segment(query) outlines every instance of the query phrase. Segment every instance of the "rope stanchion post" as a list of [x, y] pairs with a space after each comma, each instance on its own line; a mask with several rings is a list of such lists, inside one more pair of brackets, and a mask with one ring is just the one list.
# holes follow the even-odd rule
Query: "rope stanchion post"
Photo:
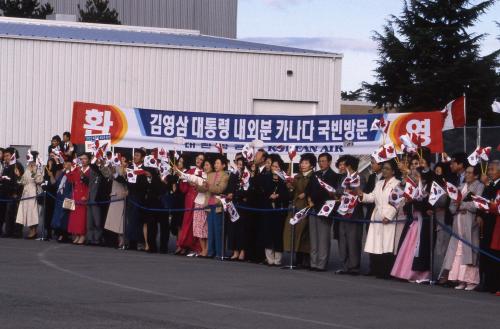
[[40, 238], [36, 239], [39, 241], [46, 241], [45, 234], [45, 224], [47, 212], [46, 209], [46, 205], [47, 193], [44, 189], [43, 193], [43, 197], [42, 214], [43, 214], [41, 224], [41, 234]]
[[430, 279], [429, 284], [433, 286], [436, 282], [434, 279], [434, 235], [435, 229], [434, 225], [435, 217], [435, 213], [433, 213], [430, 217]]
[[221, 253], [220, 260], [223, 261], [229, 259], [229, 257], [225, 257], [225, 213], [224, 209], [222, 209], [221, 218], [222, 222], [221, 225]]
[[[296, 267], [294, 264], [295, 248], [295, 225], [291, 225], [291, 241], [290, 258], [289, 265], [281, 267], [281, 269], [293, 270], [297, 268]], [[294, 212], [295, 211], [292, 211], [292, 215]]]

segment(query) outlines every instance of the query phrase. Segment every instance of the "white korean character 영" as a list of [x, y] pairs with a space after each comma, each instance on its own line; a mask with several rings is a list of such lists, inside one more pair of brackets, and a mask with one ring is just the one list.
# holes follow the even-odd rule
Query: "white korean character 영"
[[164, 127], [163, 129], [164, 133], [165, 136], [170, 137], [175, 136], [175, 116], [173, 115], [164, 115], [163, 118], [162, 122]]

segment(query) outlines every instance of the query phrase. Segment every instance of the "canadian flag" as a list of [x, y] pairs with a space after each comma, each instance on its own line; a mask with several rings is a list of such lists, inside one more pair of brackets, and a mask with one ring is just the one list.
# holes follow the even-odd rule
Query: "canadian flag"
[[310, 207], [306, 207], [297, 212], [290, 220], [289, 222], [291, 225], [295, 225], [297, 224], [306, 217], [311, 209]]
[[489, 210], [489, 201], [486, 199], [480, 196], [476, 195], [472, 195], [471, 197], [474, 204], [477, 209], [483, 210], [488, 212]]
[[333, 210], [336, 203], [336, 201], [334, 200], [327, 200], [320, 210], [317, 215], [319, 216], [323, 216], [328, 217], [331, 213]]
[[421, 147], [425, 141], [425, 137], [421, 134], [412, 133], [410, 134], [412, 143], [418, 147]]
[[385, 155], [385, 150], [381, 149], [376, 149], [371, 155], [371, 157], [373, 157], [377, 163], [381, 163], [382, 162], [387, 161], [386, 154]]
[[397, 155], [395, 147], [393, 143], [389, 143], [383, 146], [386, 151], [386, 152], [388, 159], [392, 159], [397, 157]]
[[446, 194], [446, 192], [439, 184], [434, 181], [433, 180], [431, 187], [430, 193], [428, 201], [433, 207], [440, 197]]
[[412, 200], [417, 196], [418, 192], [418, 186], [416, 182], [410, 178], [406, 178], [406, 179], [404, 191], [404, 196]]
[[295, 145], [290, 145], [292, 146], [289, 146], [288, 150], [288, 154], [291, 161], [293, 161], [293, 160], [297, 154], [296, 147]]
[[381, 119], [375, 119], [372, 124], [370, 131], [377, 130], [381, 131], [386, 134], [387, 134], [390, 124], [390, 122], [386, 121], [383, 116]]
[[480, 158], [485, 161], [489, 161], [489, 159], [491, 152], [492, 147], [483, 147], [485, 148], [480, 148]]
[[462, 96], [450, 102], [449, 102], [441, 112], [444, 118], [443, 122], [443, 131], [452, 129], [456, 128], [465, 127], [465, 96]]
[[319, 184], [319, 185], [329, 192], [334, 193], [336, 191], [335, 188], [334, 188], [328, 184], [318, 177], [316, 177]]
[[457, 187], [452, 184], [448, 182], [446, 182], [446, 191], [451, 199], [455, 201], [460, 202], [462, 198], [461, 192], [459, 191]]
[[404, 199], [404, 191], [398, 186], [396, 186], [396, 187], [392, 189], [390, 194], [389, 197], [389, 204], [396, 208], [398, 208], [400, 204]]

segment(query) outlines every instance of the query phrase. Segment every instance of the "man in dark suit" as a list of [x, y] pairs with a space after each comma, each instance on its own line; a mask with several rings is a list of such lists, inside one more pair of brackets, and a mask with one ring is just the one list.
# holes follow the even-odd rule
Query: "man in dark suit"
[[130, 164], [128, 169], [132, 169], [137, 175], [135, 183], [134, 181], [128, 181], [126, 177], [118, 176], [117, 180], [127, 185], [128, 189], [128, 193], [126, 211], [126, 225], [125, 229], [126, 235], [126, 242], [127, 248], [131, 249], [144, 250], [143, 243], [146, 239], [144, 237], [143, 232], [144, 216], [145, 212], [142, 207], [146, 207], [146, 201], [147, 191], [149, 183], [143, 163], [146, 152], [144, 148], [138, 148], [134, 150], [133, 163]]
[[[363, 231], [363, 223], [349, 222], [350, 219], [357, 220], [364, 218], [362, 205], [358, 203], [356, 206], [352, 215], [345, 217], [344, 220], [339, 222], [338, 239], [339, 253], [343, 267], [335, 272], [338, 274], [343, 274], [358, 275], [360, 270], [361, 251]], [[346, 155], [344, 158], [344, 164], [348, 175], [353, 175], [358, 169], [359, 159], [351, 155]], [[363, 190], [365, 183], [363, 177], [360, 177], [360, 183], [359, 188]], [[343, 192], [341, 188], [338, 192]]]
[[[247, 253], [246, 255], [249, 260], [255, 263], [262, 263], [265, 259], [265, 254], [263, 240], [263, 235], [261, 231], [264, 226], [262, 223], [262, 212], [250, 211], [249, 213], [248, 230], [248, 240], [249, 244]], [[271, 174], [266, 168], [266, 162], [269, 157], [268, 153], [264, 149], [260, 149], [256, 152], [254, 162], [255, 166], [255, 170], [252, 175], [248, 192], [248, 199], [249, 207], [256, 208], [261, 208], [261, 200], [263, 193], [262, 181], [266, 176]]]
[[[500, 265], [486, 255], [480, 254], [480, 268], [481, 284], [479, 289], [483, 291], [496, 292], [498, 288], [498, 283], [499, 279], [494, 269]], [[480, 228], [482, 233], [480, 236], [480, 248], [492, 254], [496, 252], [490, 248], [496, 221], [496, 214], [482, 211], [478, 211], [478, 215], [480, 223]], [[490, 201], [495, 199], [500, 188], [500, 160], [495, 160], [489, 163], [487, 173], [490, 182], [484, 189], [482, 197]]]
[[[325, 271], [328, 264], [331, 241], [331, 233], [332, 219], [327, 217], [312, 215], [309, 219], [310, 247], [310, 269], [314, 271]], [[315, 212], [318, 213], [327, 200], [331, 200], [335, 198], [335, 192], [328, 192], [325, 188], [321, 186], [318, 179], [332, 187], [337, 187], [339, 175], [331, 169], [332, 159], [331, 155], [327, 153], [321, 153], [318, 158], [319, 171], [315, 172], [308, 185], [305, 193], [314, 207]]]
[[[2, 174], [0, 178], [0, 198], [9, 200], [19, 197], [20, 187], [18, 183], [18, 178], [15, 173], [17, 167], [21, 175], [24, 173], [21, 163], [11, 163], [12, 155], [17, 155], [17, 151], [11, 147], [4, 150], [3, 155], [4, 166]], [[18, 202], [9, 202], [5, 204], [4, 213], [0, 215], [0, 227], [5, 221], [5, 231], [2, 237], [20, 237], [20, 232], [17, 231], [16, 217]]]
[[463, 152], [458, 152], [453, 155], [450, 163], [450, 167], [451, 173], [447, 180], [458, 188], [464, 182], [465, 176], [465, 170], [468, 165], [467, 155]]

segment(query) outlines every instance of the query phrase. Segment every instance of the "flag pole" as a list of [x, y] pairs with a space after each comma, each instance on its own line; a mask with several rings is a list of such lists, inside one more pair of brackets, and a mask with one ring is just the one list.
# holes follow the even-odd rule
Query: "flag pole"
[[467, 118], [466, 113], [466, 95], [464, 91], [463, 95], [464, 99], [464, 115], [465, 123], [463, 129], [463, 134], [464, 144], [463, 146], [464, 150], [462, 150], [466, 153], [467, 153], [466, 146], [467, 148], [466, 135]]

